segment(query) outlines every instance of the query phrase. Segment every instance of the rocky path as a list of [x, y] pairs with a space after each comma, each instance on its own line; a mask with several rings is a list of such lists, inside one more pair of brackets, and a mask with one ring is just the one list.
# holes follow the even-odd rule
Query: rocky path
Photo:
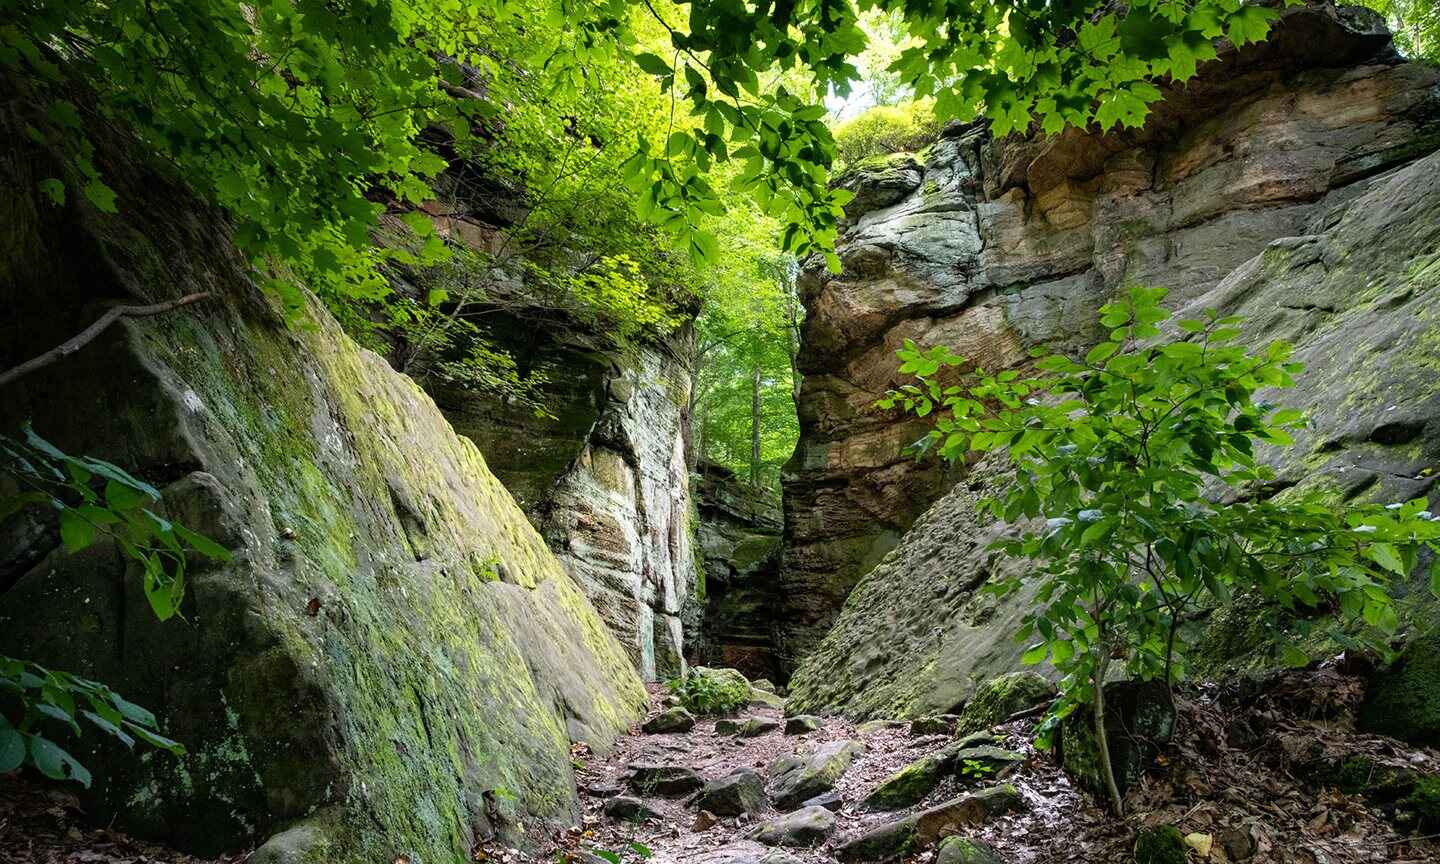
[[[584, 823], [565, 837], [559, 852], [592, 864], [607, 860], [661, 864], [803, 864], [902, 861], [918, 864], [1029, 864], [1133, 861], [1136, 831], [1167, 824], [1193, 836], [1185, 861], [1328, 864], [1440, 861], [1440, 843], [1420, 832], [1398, 833], [1393, 823], [1397, 815], [1304, 777], [1311, 769], [1276, 770], [1276, 747], [1342, 759], [1346, 747], [1437, 769], [1435, 752], [1397, 753], [1387, 739], [1362, 739], [1323, 721], [1281, 717], [1272, 706], [1260, 706], [1278, 738], [1264, 747], [1228, 747], [1217, 724], [1260, 721], [1226, 716], [1216, 705], [1187, 707], [1182, 726], [1191, 730], [1174, 746], [1176, 764], [1163, 764], [1132, 789], [1127, 820], [1110, 819], [1051, 759], [1031, 746], [1035, 715], [1009, 720], [977, 734], [956, 736], [952, 718], [854, 724], [839, 718], [786, 718], [782, 709], [755, 703], [730, 718], [700, 718], [667, 732], [635, 730], [603, 756], [582, 751], [577, 759]], [[663, 690], [653, 687], [650, 729], [668, 708]]]
[[[627, 736], [611, 753], [586, 759], [579, 773], [587, 833], [580, 845], [637, 857], [636, 842], [649, 851], [651, 861], [684, 864], [774, 864], [877, 860], [932, 846], [939, 832], [973, 837], [993, 846], [1009, 863], [1040, 860], [1024, 838], [1038, 831], [1054, 831], [1057, 814], [1084, 806], [1080, 794], [1035, 752], [1018, 727], [957, 742], [945, 719], [915, 726], [903, 722], [856, 724], [837, 718], [786, 718], [779, 708], [754, 704], [734, 718], [701, 718], [684, 731]], [[957, 750], [979, 757], [968, 776], [944, 761]], [[908, 766], [932, 760], [941, 771], [911, 771], [890, 783], [885, 783]], [[885, 809], [867, 804], [867, 797], [891, 789]], [[950, 855], [947, 864], [988, 863], [988, 858]], [[653, 716], [661, 713], [663, 694], [656, 688]]]

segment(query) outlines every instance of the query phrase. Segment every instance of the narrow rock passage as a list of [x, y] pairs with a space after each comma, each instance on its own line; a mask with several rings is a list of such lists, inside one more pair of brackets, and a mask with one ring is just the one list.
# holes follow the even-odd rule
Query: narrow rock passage
[[[594, 864], [613, 855], [626, 864], [864, 864], [885, 861], [949, 864], [1045, 864], [1134, 861], [1135, 831], [1172, 824], [1206, 850], [1191, 847], [1188, 861], [1317, 864], [1440, 861], [1437, 838], [1396, 832], [1393, 812], [1336, 789], [1324, 778], [1332, 766], [1359, 756], [1430, 771], [1440, 764], [1435, 751], [1400, 748], [1393, 739], [1362, 735], [1292, 698], [1287, 705], [1268, 699], [1238, 707], [1214, 691], [1200, 690], [1181, 699], [1182, 733], [1166, 760], [1131, 789], [1126, 820], [1113, 819], [1073, 785], [1051, 756], [1033, 748], [1034, 711], [978, 733], [955, 735], [953, 718], [855, 723], [839, 718], [786, 718], [782, 709], [754, 704], [731, 717], [652, 725], [683, 730], [645, 734], [638, 726], [603, 757], [580, 748], [576, 770], [582, 793], [583, 825], [561, 838], [554, 851]], [[1290, 679], [1294, 693], [1334, 692], [1337, 681], [1307, 673]], [[1262, 748], [1236, 740], [1237, 730], [1261, 726], [1281, 744]], [[652, 719], [670, 710], [662, 687], [651, 687]]]

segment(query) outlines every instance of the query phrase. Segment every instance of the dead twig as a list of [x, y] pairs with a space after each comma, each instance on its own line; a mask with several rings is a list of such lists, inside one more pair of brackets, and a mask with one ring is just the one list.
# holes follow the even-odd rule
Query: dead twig
[[58, 346], [16, 366], [0, 374], [0, 389], [20, 378], [76, 353], [96, 338], [117, 320], [124, 317], [146, 317], [164, 313], [211, 297], [208, 292], [198, 292], [167, 302], [142, 306], [114, 306], [110, 308], [85, 330]]

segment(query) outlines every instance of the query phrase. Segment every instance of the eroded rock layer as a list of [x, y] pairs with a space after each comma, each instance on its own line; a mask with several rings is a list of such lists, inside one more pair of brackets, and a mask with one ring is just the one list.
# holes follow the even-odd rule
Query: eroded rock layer
[[16, 127], [3, 127], [4, 254], [0, 256], [0, 367], [51, 348], [95, 319], [107, 301], [156, 301], [207, 291], [211, 298], [165, 315], [127, 320], [69, 359], [8, 389], [0, 403], [0, 428], [12, 433], [24, 420], [69, 452], [111, 460], [164, 488], [164, 511], [233, 550], [228, 564], [194, 568], [181, 619], [159, 624], [149, 610], [137, 575], [105, 544], [67, 557], [52, 530], [39, 523], [5, 525], [8, 569], [0, 583], [0, 651], [98, 679], [158, 713], [164, 733], [185, 743], [189, 755], [133, 754], [92, 734], [71, 745], [98, 778], [90, 813], [193, 850], [243, 849], [303, 819], [278, 842], [291, 854], [318, 861], [466, 861], [477, 842], [497, 836], [520, 845], [578, 816], [570, 746], [581, 739], [603, 747], [642, 712], [646, 696], [627, 654], [468, 439], [457, 435], [428, 396], [378, 356], [356, 348], [318, 303], [309, 303], [303, 321], [287, 324], [251, 281], [250, 269], [227, 241], [227, 225], [112, 142], [95, 157], [119, 195], [120, 215], [98, 214], [76, 193], [60, 208], [44, 199], [38, 182], [65, 170]]
[[[991, 141], [980, 129], [951, 128], [927, 153], [871, 163], [848, 181], [859, 191], [841, 241], [842, 275], [811, 269], [802, 276], [808, 315], [802, 353], [801, 442], [786, 478], [787, 546], [782, 577], [786, 606], [785, 659], [794, 663], [813, 651], [848, 595], [845, 614], [793, 682], [796, 709], [837, 708], [860, 715], [949, 711], [980, 681], [1013, 665], [1018, 650], [1003, 636], [1023, 611], [1023, 602], [998, 608], [974, 592], [999, 566], [985, 549], [996, 528], [976, 523], [972, 504], [988, 475], [983, 465], [930, 508], [949, 483], [932, 465], [910, 463], [899, 451], [927, 427], [869, 407], [897, 378], [894, 352], [908, 337], [922, 346], [946, 344], [991, 370], [1022, 364], [1030, 348], [1079, 349], [1095, 341], [1096, 311], [1120, 289], [1135, 283], [1168, 286], [1171, 305], [1215, 305], [1249, 316], [1252, 338], [1291, 338], [1315, 370], [1286, 400], [1316, 413], [1316, 427], [1285, 467], [1290, 481], [1323, 474], [1346, 496], [1378, 484], [1394, 495], [1426, 491], [1428, 479], [1411, 480], [1435, 457], [1434, 301], [1440, 165], [1425, 156], [1440, 147], [1440, 71], [1396, 58], [1378, 18], [1360, 10], [1315, 6], [1288, 10], [1269, 42], [1240, 51], [1230, 49], [1185, 88], [1171, 93], [1144, 130], [1104, 135], [1071, 132], [1044, 139]], [[922, 512], [900, 548], [850, 590]]]

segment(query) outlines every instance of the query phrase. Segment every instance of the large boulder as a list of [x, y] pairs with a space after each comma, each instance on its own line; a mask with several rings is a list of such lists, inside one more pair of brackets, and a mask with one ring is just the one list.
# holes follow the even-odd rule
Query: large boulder
[[944, 839], [937, 849], [936, 864], [1006, 864], [1004, 860], [990, 843], [973, 838], [958, 836], [952, 836]]
[[707, 811], [717, 816], [730, 817], [758, 813], [764, 810], [767, 804], [763, 779], [754, 770], [740, 769], [726, 776], [709, 781], [700, 792], [694, 803], [700, 810]]
[[805, 848], [820, 845], [834, 831], [836, 822], [834, 814], [824, 806], [806, 806], [761, 824], [754, 833], [754, 838], [765, 845]]
[[980, 825], [992, 818], [1022, 808], [1023, 801], [1016, 787], [1007, 784], [990, 787], [947, 801], [917, 813], [867, 829], [843, 842], [835, 850], [840, 861], [850, 862], [891, 860], [934, 844], [943, 838]]
[[[783, 476], [788, 525], [783, 575], [782, 656], [797, 671], [789, 683], [793, 709], [869, 717], [913, 717], [951, 711], [987, 679], [1018, 667], [1022, 648], [1009, 639], [1039, 581], [987, 548], [1000, 529], [973, 514], [974, 500], [989, 491], [990, 462], [947, 474], [936, 460], [915, 461], [901, 452], [930, 428], [930, 421], [875, 410], [875, 399], [904, 380], [893, 352], [908, 338], [923, 348], [945, 344], [991, 371], [1026, 367], [1031, 347], [1082, 353], [1099, 338], [1096, 310], [1129, 284], [1167, 285], [1176, 307], [1202, 300], [1252, 318], [1246, 339], [1289, 338], [1312, 367], [1283, 401], [1316, 411], [1316, 421], [1281, 472], [1285, 481], [1334, 482], [1337, 494], [1405, 495], [1429, 489], [1416, 475], [1435, 459], [1433, 375], [1424, 371], [1425, 341], [1433, 331], [1433, 243], [1425, 192], [1433, 199], [1433, 176], [1416, 164], [1440, 145], [1440, 69], [1396, 57], [1376, 15], [1310, 3], [1285, 9], [1268, 42], [1222, 52], [1185, 86], [1170, 89], [1143, 130], [992, 139], [982, 127], [952, 127], [920, 157], [921, 181], [901, 200], [846, 221], [837, 244], [843, 273], [808, 266], [798, 282], [807, 311], [801, 353], [800, 440]], [[1011, 575], [1025, 577], [1020, 595], [1005, 603], [979, 590], [989, 579]], [[1380, 195], [1404, 170], [1410, 209], [1401, 220]], [[1234, 291], [1205, 296], [1226, 280]]]
[[[0, 546], [21, 552], [0, 573], [0, 651], [100, 680], [157, 713], [164, 732], [187, 745], [187, 756], [137, 755], [90, 735], [70, 745], [99, 778], [86, 806], [91, 816], [188, 849], [211, 853], [239, 851], [289, 827], [270, 851], [310, 849], [328, 861], [461, 860], [492, 837], [522, 844], [580, 815], [569, 749], [574, 741], [605, 747], [642, 712], [646, 697], [633, 665], [575, 579], [565, 571], [470, 441], [457, 435], [425, 392], [345, 336], [321, 303], [306, 295], [294, 322], [257, 286], [251, 264], [229, 241], [229, 225], [136, 156], [128, 143], [98, 132], [96, 160], [118, 197], [119, 214], [100, 213], [79, 193], [57, 207], [40, 193], [40, 180], [57, 176], [78, 191], [86, 181], [69, 173], [70, 160], [33, 142], [11, 113], [0, 119], [6, 238], [0, 269], [0, 367], [56, 346], [94, 321], [108, 301], [154, 303], [206, 291], [210, 299], [159, 316], [125, 319], [76, 354], [7, 388], [0, 402], [0, 428], [10, 434], [24, 419], [65, 451], [108, 459], [163, 488], [162, 511], [232, 550], [229, 562], [192, 567], [181, 621], [156, 622], [137, 579], [109, 546], [68, 557], [48, 531], [12, 545], [7, 523]], [[18, 99], [14, 77], [0, 81], [0, 101]]]

